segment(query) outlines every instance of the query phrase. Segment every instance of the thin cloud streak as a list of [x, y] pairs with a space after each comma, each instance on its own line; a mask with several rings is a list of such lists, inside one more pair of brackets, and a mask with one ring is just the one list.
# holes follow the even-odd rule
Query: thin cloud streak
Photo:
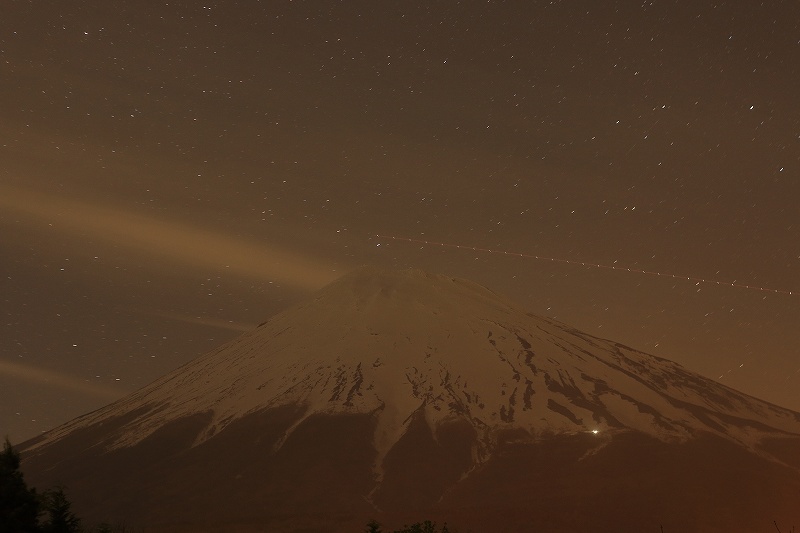
[[257, 243], [171, 221], [100, 206], [13, 187], [0, 185], [0, 208], [50, 223], [54, 229], [88, 238], [102, 239], [112, 243], [141, 251], [191, 267], [229, 271], [244, 278], [265, 282], [275, 282], [305, 290], [315, 290], [334, 280], [340, 274], [309, 257], [270, 245]]
[[40, 386], [44, 385], [56, 388], [69, 390], [105, 400], [117, 400], [130, 391], [122, 389], [95, 383], [69, 375], [52, 371], [29, 365], [6, 361], [0, 359], [0, 376], [30, 382]]
[[221, 319], [205, 317], [197, 317], [173, 312], [161, 311], [151, 311], [146, 314], [172, 320], [182, 322], [241, 332], [249, 332], [257, 328], [257, 324], [242, 323]]

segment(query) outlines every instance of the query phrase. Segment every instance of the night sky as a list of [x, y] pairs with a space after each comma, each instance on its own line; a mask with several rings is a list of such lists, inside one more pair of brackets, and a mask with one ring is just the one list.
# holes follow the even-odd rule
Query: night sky
[[[256, 325], [358, 265], [421, 269], [475, 280], [531, 311], [669, 359], [745, 392], [800, 411], [800, 3], [793, 1], [424, 1], [169, 1], [8, 0], [0, 17], [0, 432], [19, 442], [122, 396]], [[391, 236], [561, 259], [556, 261], [399, 240]], [[582, 262], [619, 267], [615, 270], [575, 264]], [[723, 282], [700, 283], [671, 275]]]

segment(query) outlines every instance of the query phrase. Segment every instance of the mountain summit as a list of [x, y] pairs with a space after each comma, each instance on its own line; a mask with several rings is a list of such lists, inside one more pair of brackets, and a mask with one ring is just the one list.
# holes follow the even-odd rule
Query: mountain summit
[[397, 521], [437, 517], [472, 531], [548, 531], [652, 529], [668, 523], [678, 531], [765, 531], [775, 518], [789, 519], [800, 496], [800, 415], [743, 394], [694, 373], [677, 364], [528, 313], [484, 287], [468, 281], [417, 271], [386, 271], [366, 267], [337, 280], [306, 301], [271, 318], [255, 330], [195, 360], [121, 400], [24, 444], [24, 468], [32, 481], [66, 483], [75, 494], [76, 506], [99, 519], [124, 519], [170, 530], [210, 528], [263, 527], [271, 531], [346, 531], [374, 515]]

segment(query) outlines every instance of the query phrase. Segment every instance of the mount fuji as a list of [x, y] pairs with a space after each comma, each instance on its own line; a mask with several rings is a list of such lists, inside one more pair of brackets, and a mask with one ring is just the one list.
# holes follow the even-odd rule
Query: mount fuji
[[269, 319], [258, 328], [189, 363], [127, 397], [22, 444], [25, 477], [35, 486], [66, 485], [77, 512], [91, 521], [125, 522], [155, 531], [358, 531], [372, 517], [392, 526], [428, 518], [446, 522], [459, 531], [589, 531], [741, 532], [770, 531], [774, 522], [800, 525], [800, 414], [745, 395], [666, 360], [529, 313], [487, 289], [469, 281], [415, 271], [389, 271], [363, 267], [324, 288], [308, 300]]

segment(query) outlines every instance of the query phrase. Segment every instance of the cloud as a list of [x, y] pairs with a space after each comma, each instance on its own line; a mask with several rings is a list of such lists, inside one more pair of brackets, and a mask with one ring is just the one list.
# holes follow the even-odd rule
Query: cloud
[[31, 219], [49, 222], [54, 229], [86, 239], [100, 239], [163, 259], [173, 261], [190, 268], [224, 270], [248, 279], [264, 282], [274, 282], [305, 290], [316, 290], [339, 276], [332, 266], [327, 266], [306, 255], [264, 243], [258, 243], [217, 232], [155, 217], [9, 186], [0, 185], [0, 208], [18, 213]]
[[100, 398], [106, 400], [115, 400], [121, 397], [129, 391], [120, 387], [115, 387], [98, 383], [93, 383], [87, 380], [61, 373], [56, 372], [31, 365], [22, 364], [0, 359], [0, 376], [31, 382], [40, 385], [46, 385], [54, 388], [65, 389]]
[[198, 317], [174, 312], [162, 311], [149, 311], [147, 314], [171, 320], [223, 329], [241, 332], [249, 332], [257, 328], [258, 324], [242, 323], [228, 320], [206, 317]]

